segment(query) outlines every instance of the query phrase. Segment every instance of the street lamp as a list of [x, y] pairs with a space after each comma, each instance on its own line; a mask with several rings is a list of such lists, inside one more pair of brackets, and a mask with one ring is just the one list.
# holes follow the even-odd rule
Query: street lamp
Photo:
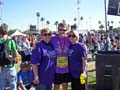
[[80, 6], [79, 8], [80, 0], [77, 0], [77, 4], [78, 16], [78, 23], [77, 28], [79, 28], [79, 14]]
[[39, 21], [40, 13], [38, 12], [36, 13], [37, 19], [37, 29], [40, 33], [39, 26]]
[[104, 0], [104, 4], [105, 16], [105, 24], [106, 34], [107, 32], [107, 18], [106, 7], [106, 0]]
[[2, 25], [2, 10], [3, 0], [0, 0], [0, 19]]

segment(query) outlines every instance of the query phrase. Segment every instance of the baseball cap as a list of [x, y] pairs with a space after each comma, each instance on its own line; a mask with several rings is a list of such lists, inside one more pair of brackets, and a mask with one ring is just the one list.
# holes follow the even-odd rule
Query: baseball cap
[[20, 67], [28, 67], [28, 63], [24, 62], [23, 61], [20, 65]]

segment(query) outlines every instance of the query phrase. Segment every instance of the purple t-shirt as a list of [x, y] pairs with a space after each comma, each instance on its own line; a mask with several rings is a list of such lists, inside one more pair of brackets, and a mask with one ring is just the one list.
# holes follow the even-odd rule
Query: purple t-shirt
[[38, 69], [39, 79], [41, 84], [50, 84], [54, 82], [55, 67], [56, 61], [55, 62], [56, 58], [56, 54], [55, 51], [53, 47], [50, 43], [48, 44], [43, 41], [42, 41], [38, 43], [37, 43], [35, 48], [33, 49], [31, 59], [31, 64], [37, 64], [38, 65]]
[[[61, 56], [62, 55], [68, 57], [68, 55], [67, 54], [70, 43], [67, 37], [59, 38], [57, 34], [55, 37], [54, 35], [51, 39], [51, 42], [53, 46], [54, 47], [57, 54], [57, 56]], [[69, 70], [68, 66], [63, 68], [57, 67], [57, 64], [56, 66], [56, 73], [63, 73], [61, 74], [66, 73], [70, 72], [69, 71]], [[63, 47], [63, 51], [62, 49]], [[57, 60], [56, 59], [56, 61], [57, 61]]]
[[68, 52], [69, 62], [69, 69], [72, 76], [72, 77], [76, 78], [80, 78], [79, 77], [82, 72], [82, 57], [85, 57], [87, 60], [87, 53], [83, 45], [84, 44], [78, 43], [70, 45]]

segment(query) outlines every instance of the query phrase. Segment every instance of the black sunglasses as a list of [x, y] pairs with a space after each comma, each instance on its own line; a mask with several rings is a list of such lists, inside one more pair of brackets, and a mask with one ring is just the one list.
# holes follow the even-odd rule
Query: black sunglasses
[[68, 30], [64, 29], [59, 29], [59, 31], [64, 31], [64, 32]]
[[45, 33], [47, 34], [43, 34], [43, 36], [51, 36], [51, 33]]
[[76, 36], [76, 35], [72, 34], [67, 36], [70, 38], [70, 37], [75, 38]]

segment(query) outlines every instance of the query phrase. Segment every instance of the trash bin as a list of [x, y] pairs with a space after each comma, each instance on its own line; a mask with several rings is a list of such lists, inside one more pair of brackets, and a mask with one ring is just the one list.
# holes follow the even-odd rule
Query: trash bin
[[120, 53], [117, 52], [117, 53], [113, 51], [112, 53], [107, 51], [107, 52], [102, 53], [98, 53], [96, 56], [96, 90], [120, 90]]

